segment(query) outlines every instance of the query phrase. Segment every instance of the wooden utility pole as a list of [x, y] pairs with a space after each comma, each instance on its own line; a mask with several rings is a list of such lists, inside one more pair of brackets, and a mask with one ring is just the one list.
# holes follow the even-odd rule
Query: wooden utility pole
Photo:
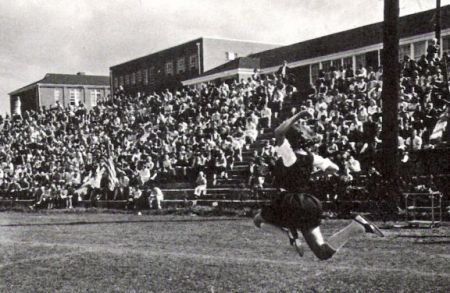
[[398, 176], [398, 167], [399, 163], [398, 154], [398, 107], [400, 87], [399, 86], [400, 71], [399, 54], [399, 37], [398, 30], [399, 8], [399, 0], [384, 0], [383, 45], [383, 53], [382, 57], [383, 73], [382, 99], [382, 173], [384, 178], [388, 180], [396, 180]]
[[[437, 40], [439, 45], [440, 45], [441, 31], [441, 12], [440, 10], [441, 6], [441, 2], [440, 0], [436, 0], [436, 10], [435, 21], [436, 19], [435, 26], [435, 37]], [[439, 53], [440, 55], [440, 52]]]
[[435, 26], [435, 38], [437, 39], [439, 46], [439, 50], [438, 54], [440, 58], [442, 55], [441, 64], [441, 69], [443, 74], [445, 87], [444, 93], [445, 99], [448, 99], [449, 95], [448, 72], [448, 58], [447, 54], [442, 54], [442, 50], [441, 37], [441, 2], [440, 0], [436, 0]]

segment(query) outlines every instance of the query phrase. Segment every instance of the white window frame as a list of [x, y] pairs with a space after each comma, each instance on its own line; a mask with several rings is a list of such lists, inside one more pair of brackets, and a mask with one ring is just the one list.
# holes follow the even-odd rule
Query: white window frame
[[193, 54], [189, 56], [189, 69], [198, 69], [198, 56], [197, 54]]
[[185, 58], [183, 57], [177, 59], [177, 71], [178, 75], [180, 73], [184, 73], [186, 71]]
[[[321, 64], [322, 70], [324, 70], [326, 72], [330, 70], [332, 66], [332, 60], [325, 60], [327, 61], [322, 61]], [[327, 67], [323, 65], [328, 64], [329, 64], [328, 68], [325, 68]]]
[[81, 91], [81, 89], [77, 88], [71, 88], [73, 89], [69, 89], [69, 104], [74, 106], [78, 106], [80, 101]]
[[91, 89], [90, 92], [91, 106], [95, 107], [96, 106], [98, 101], [101, 97], [101, 91], [97, 89]]
[[366, 53], [362, 53], [362, 54], [355, 55], [355, 57], [356, 71], [359, 67], [359, 64], [363, 64], [361, 65], [365, 68], [367, 68], [367, 66]]
[[140, 70], [139, 69], [136, 73], [136, 83], [138, 84], [142, 83], [142, 71]]
[[[313, 85], [315, 83], [319, 76], [319, 75], [321, 68], [321, 63], [314, 63], [310, 65], [310, 81]], [[317, 72], [315, 73], [313, 73], [313, 67], [317, 66]]]
[[[420, 59], [421, 55], [426, 55], [427, 53], [427, 41], [425, 40], [419, 40], [421, 41], [417, 41], [413, 43], [412, 44], [412, 55], [416, 61]], [[423, 45], [423, 52], [421, 52], [421, 54], [417, 56], [417, 48], [420, 43], [424, 44]], [[413, 59], [412, 56], [411, 59]]]
[[61, 95], [61, 89], [59, 88], [55, 88], [54, 91], [54, 99], [55, 103], [60, 101]]
[[153, 66], [149, 68], [149, 82], [151, 82], [149, 83], [154, 82], [156, 74], [156, 68]]
[[143, 82], [146, 86], [147, 85], [149, 81], [148, 70], [147, 68], [143, 70]]
[[351, 59], [352, 61], [351, 66], [354, 71], [355, 69], [353, 59], [354, 59], [353, 56], [347, 56], [342, 58], [342, 65], [345, 71], [348, 67], [349, 64], [350, 66], [350, 63], [346, 63], [345, 61], [347, 60], [347, 61]]
[[[441, 41], [442, 47], [442, 53], [446, 52], [448, 52], [446, 53], [450, 55], [450, 35], [446, 35], [442, 37], [442, 43]], [[448, 47], [446, 48], [444, 48], [444, 43], [445, 39], [447, 41]]]
[[165, 63], [165, 71], [166, 75], [172, 75], [174, 74], [173, 65], [173, 61], [169, 61]]
[[[412, 44], [410, 43], [404, 43], [399, 46], [399, 61], [401, 62], [404, 60], [404, 56], [408, 55], [411, 59], [412, 58], [411, 56]], [[405, 50], [404, 48], [408, 48], [408, 49]], [[409, 48], [408, 47], [409, 45]]]

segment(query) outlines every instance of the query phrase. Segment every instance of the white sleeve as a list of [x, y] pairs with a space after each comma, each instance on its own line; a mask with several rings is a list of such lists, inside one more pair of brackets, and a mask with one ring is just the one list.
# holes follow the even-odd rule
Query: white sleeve
[[321, 156], [314, 154], [313, 155], [313, 167], [322, 170], [320, 171], [324, 171], [330, 167], [332, 167], [338, 170], [339, 170], [338, 166], [331, 161], [330, 159], [321, 157]]
[[283, 143], [279, 146], [275, 147], [276, 152], [282, 159], [284, 166], [289, 167], [293, 165], [296, 161], [297, 157], [290, 144], [287, 139], [284, 139]]

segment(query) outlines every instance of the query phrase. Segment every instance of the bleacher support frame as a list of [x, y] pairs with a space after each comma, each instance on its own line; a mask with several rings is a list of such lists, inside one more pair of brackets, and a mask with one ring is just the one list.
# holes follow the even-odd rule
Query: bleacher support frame
[[[403, 193], [405, 204], [405, 219], [409, 226], [414, 227], [418, 227], [423, 226], [431, 228], [439, 227], [442, 222], [442, 198], [443, 196], [441, 192], [430, 192], [426, 193]], [[420, 211], [431, 213], [431, 220], [416, 220], [416, 213]], [[418, 205], [418, 198], [425, 198], [425, 201], [429, 199], [429, 205], [426, 206]], [[438, 219], [436, 219], [436, 210], [438, 210]], [[413, 205], [409, 205], [411, 199]]]

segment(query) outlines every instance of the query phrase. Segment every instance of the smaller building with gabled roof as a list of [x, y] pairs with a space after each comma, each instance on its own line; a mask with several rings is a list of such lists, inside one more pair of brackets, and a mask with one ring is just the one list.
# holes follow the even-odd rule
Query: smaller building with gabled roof
[[98, 100], [109, 95], [110, 95], [110, 80], [109, 76], [104, 76], [88, 75], [81, 72], [75, 74], [58, 74], [48, 73], [40, 80], [9, 93], [10, 99], [11, 114], [19, 114], [24, 111], [29, 110], [37, 110], [41, 108], [47, 108], [55, 107], [59, 105], [66, 107], [70, 105], [75, 105], [84, 104], [87, 109], [89, 109], [96, 105]]

